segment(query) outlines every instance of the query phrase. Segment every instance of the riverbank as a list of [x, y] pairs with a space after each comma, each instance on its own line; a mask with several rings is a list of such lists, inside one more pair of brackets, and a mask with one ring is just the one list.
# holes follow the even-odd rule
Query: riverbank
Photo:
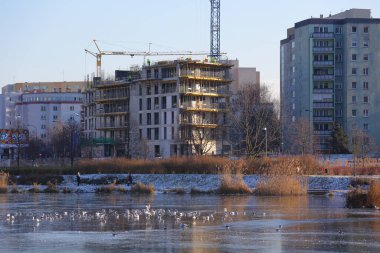
[[[220, 187], [222, 175], [184, 174], [133, 174], [133, 178], [134, 182], [140, 182], [146, 184], [150, 184], [154, 186], [155, 192], [160, 193], [174, 192], [189, 193], [194, 189], [204, 192], [213, 192]], [[70, 192], [83, 193], [94, 193], [99, 188], [106, 185], [113, 184], [120, 188], [125, 188], [127, 192], [131, 187], [127, 185], [128, 179], [128, 174], [86, 174], [81, 176], [81, 184], [77, 186], [76, 175], [65, 175], [59, 176], [60, 180], [56, 184], [57, 190], [60, 192], [67, 190]], [[365, 183], [371, 180], [380, 180], [380, 176], [362, 176], [358, 177], [348, 176], [327, 176], [313, 175], [311, 176], [301, 176], [302, 180], [307, 182], [307, 188], [309, 192], [318, 191], [324, 192], [333, 191], [347, 191], [358, 181]], [[14, 184], [8, 186], [8, 192], [12, 192], [15, 187], [21, 192], [26, 192], [34, 187], [38, 187], [42, 192], [48, 185], [36, 183], [34, 185], [30, 184], [21, 184], [17, 183], [17, 179], [22, 177], [16, 175]], [[243, 177], [244, 181], [249, 188], [255, 188], [257, 183], [266, 176], [254, 175], [248, 175]], [[174, 191], [179, 189], [182, 191]]]

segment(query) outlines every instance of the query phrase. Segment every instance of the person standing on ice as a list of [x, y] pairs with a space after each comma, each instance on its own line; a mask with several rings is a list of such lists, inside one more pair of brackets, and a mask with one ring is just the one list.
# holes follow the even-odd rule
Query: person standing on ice
[[133, 183], [133, 179], [131, 173], [129, 173], [128, 178], [128, 185], [132, 185]]
[[80, 179], [81, 181], [80, 176], [81, 176], [79, 171], [78, 171], [76, 176], [77, 180], [77, 184], [79, 187], [80, 183]]

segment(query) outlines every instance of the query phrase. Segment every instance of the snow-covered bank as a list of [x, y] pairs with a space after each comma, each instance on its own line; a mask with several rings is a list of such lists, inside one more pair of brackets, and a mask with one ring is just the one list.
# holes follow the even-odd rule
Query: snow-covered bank
[[[141, 182], [145, 184], [153, 184], [157, 192], [161, 192], [172, 189], [180, 188], [188, 192], [193, 188], [203, 191], [211, 191], [217, 189], [221, 181], [221, 175], [188, 174], [134, 174], [133, 177], [134, 182]], [[63, 176], [65, 181], [58, 185], [59, 190], [65, 188], [71, 189], [74, 192], [93, 192], [102, 185], [113, 183], [115, 180], [128, 189], [130, 188], [125, 183], [127, 180], [128, 174], [88, 174], [80, 176], [82, 182], [79, 187], [77, 185], [76, 176], [67, 175]], [[309, 190], [336, 190], [340, 191], [348, 190], [353, 177], [349, 176], [307, 176]], [[254, 175], [249, 175], [244, 177], [244, 181], [250, 188], [254, 188], [262, 176]], [[18, 188], [24, 190], [30, 189], [31, 185], [18, 185]], [[379, 180], [379, 176], [374, 176], [371, 178]], [[45, 186], [41, 186], [41, 190], [45, 188]]]

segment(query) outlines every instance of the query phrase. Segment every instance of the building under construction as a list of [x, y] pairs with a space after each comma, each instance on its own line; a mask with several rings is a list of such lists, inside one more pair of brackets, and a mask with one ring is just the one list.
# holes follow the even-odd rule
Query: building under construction
[[184, 60], [162, 61], [144, 66], [141, 70], [116, 73], [115, 81], [102, 81], [96, 77], [87, 92], [84, 108], [85, 118], [84, 133], [92, 150], [98, 150], [98, 155], [91, 152], [92, 156], [124, 156], [146, 158], [178, 156], [196, 154], [229, 154], [230, 146], [228, 140], [227, 109], [230, 94], [229, 89], [231, 81], [229, 77], [231, 65], [188, 59]]

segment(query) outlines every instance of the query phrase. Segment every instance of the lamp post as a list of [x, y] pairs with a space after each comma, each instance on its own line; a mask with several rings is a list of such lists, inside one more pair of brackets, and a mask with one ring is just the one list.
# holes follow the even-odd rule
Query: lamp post
[[265, 156], [267, 156], [267, 143], [268, 145], [267, 140], [267, 129], [265, 126], [263, 129], [265, 132]]

